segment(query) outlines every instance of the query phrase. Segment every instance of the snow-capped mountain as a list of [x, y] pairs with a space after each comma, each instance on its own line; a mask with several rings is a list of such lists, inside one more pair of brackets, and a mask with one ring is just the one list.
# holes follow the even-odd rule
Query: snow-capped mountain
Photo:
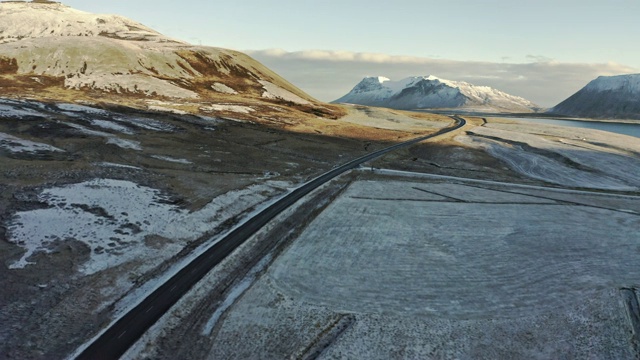
[[[76, 98], [80, 92], [91, 93], [94, 98], [98, 93], [120, 94], [130, 98], [174, 98], [193, 101], [203, 101], [220, 98], [230, 101], [237, 99], [273, 102], [284, 101], [301, 105], [313, 104], [315, 100], [258, 62], [243, 53], [219, 48], [196, 46], [167, 37], [137, 22], [115, 15], [98, 15], [76, 10], [59, 3], [42, 1], [34, 2], [0, 2], [0, 73], [2, 83], [0, 94], [11, 95], [31, 91], [30, 95], [51, 98]], [[77, 92], [69, 94], [69, 89]]]
[[579, 117], [598, 118], [615, 118], [640, 119], [640, 74], [627, 74], [629, 75], [609, 76], [601, 76], [593, 80], [583, 88], [567, 99], [549, 110], [550, 113]]
[[540, 109], [537, 105], [525, 99], [505, 93], [487, 86], [478, 86], [467, 83], [440, 79], [434, 76], [416, 76], [397, 81], [393, 81], [384, 77], [366, 77], [346, 95], [334, 101], [334, 103], [349, 103], [373, 106], [386, 107], [398, 109], [447, 109], [460, 108], [470, 111], [513, 112], [531, 112]]

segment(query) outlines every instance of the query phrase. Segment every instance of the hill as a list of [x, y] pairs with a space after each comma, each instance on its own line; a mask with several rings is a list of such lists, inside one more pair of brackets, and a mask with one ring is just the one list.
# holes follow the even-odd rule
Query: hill
[[[331, 110], [252, 58], [240, 52], [207, 46], [196, 46], [167, 37], [139, 23], [117, 15], [99, 15], [76, 10], [59, 3], [45, 2], [2, 2], [0, 6], [0, 96], [13, 97], [17, 95], [38, 99], [60, 101], [94, 100], [99, 97], [102, 101], [150, 109], [167, 109], [195, 113], [224, 113], [254, 120], [253, 112], [274, 113], [273, 105], [286, 105], [284, 112], [307, 113], [317, 116], [336, 117]], [[211, 107], [212, 101], [218, 105]]]

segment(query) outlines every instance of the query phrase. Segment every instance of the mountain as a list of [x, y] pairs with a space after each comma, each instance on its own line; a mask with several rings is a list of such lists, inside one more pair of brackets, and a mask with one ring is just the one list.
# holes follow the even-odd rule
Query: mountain
[[21, 96], [54, 100], [91, 100], [99, 98], [103, 101], [142, 105], [149, 100], [162, 100], [167, 102], [163, 106], [191, 112], [199, 111], [210, 102], [256, 106], [253, 110], [266, 110], [274, 104], [289, 105], [293, 108], [319, 116], [327, 115], [328, 111], [317, 111], [317, 101], [250, 57], [240, 52], [218, 48], [193, 45], [167, 37], [139, 23], [120, 16], [92, 14], [74, 9], [59, 3], [42, 1], [34, 2], [0, 2], [0, 96]]
[[434, 76], [416, 76], [397, 81], [393, 81], [384, 77], [366, 77], [346, 95], [334, 101], [334, 103], [349, 103], [398, 109], [464, 109], [470, 111], [501, 112], [532, 112], [540, 109], [537, 105], [523, 98], [507, 94], [487, 86], [478, 86], [467, 83], [440, 79]]
[[596, 118], [615, 118], [640, 119], [640, 74], [627, 74], [629, 75], [609, 76], [601, 76], [589, 82], [586, 86], [570, 97], [549, 110], [550, 113], [579, 117]]

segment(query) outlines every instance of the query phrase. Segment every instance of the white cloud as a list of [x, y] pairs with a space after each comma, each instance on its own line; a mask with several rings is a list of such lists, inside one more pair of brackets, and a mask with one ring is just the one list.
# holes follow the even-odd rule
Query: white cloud
[[408, 56], [399, 56], [383, 54], [340, 51], [313, 50], [290, 52], [280, 49], [245, 51], [311, 95], [323, 101], [332, 101], [347, 93], [365, 76], [385, 76], [394, 80], [417, 75], [432, 75], [451, 80], [465, 81], [478, 85], [490, 86], [503, 91], [526, 98], [543, 106], [550, 107], [564, 100], [595, 78], [602, 75], [614, 75], [639, 72], [638, 69], [613, 62], [596, 64], [580, 63], [562, 63], [543, 56], [529, 55], [530, 63], [500, 63], [448, 60]]

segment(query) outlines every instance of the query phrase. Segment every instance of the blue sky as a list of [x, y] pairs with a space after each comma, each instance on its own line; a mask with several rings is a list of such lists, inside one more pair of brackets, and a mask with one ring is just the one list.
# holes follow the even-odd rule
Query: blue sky
[[[274, 49], [284, 50], [276, 52], [257, 51], [250, 53], [311, 94], [323, 100], [331, 100], [332, 92], [328, 89], [309, 90], [309, 85], [300, 83], [314, 78], [313, 68], [304, 69], [304, 60], [311, 67], [316, 67], [321, 59], [311, 56], [309, 50], [339, 51], [356, 54], [388, 55], [395, 60], [387, 62], [389, 71], [402, 76], [431, 74], [446, 77], [430, 70], [433, 61], [452, 61], [458, 70], [461, 63], [501, 65], [511, 69], [513, 64], [546, 64], [551, 72], [554, 64], [584, 66], [590, 69], [582, 78], [577, 77], [557, 99], [578, 89], [594, 76], [638, 71], [640, 67], [640, 51], [636, 48], [640, 35], [640, 0], [581, 1], [567, 0], [508, 1], [504, 0], [471, 1], [465, 0], [444, 0], [366, 1], [362, 0], [288, 1], [215, 1], [193, 0], [170, 1], [160, 0], [116, 0], [104, 1], [68, 0], [62, 2], [77, 9], [97, 13], [115, 13], [134, 19], [167, 35], [196, 44], [223, 47], [244, 51]], [[390, 75], [366, 73], [368, 71], [385, 71], [378, 62], [367, 61], [365, 57], [357, 68], [362, 70], [348, 81], [367, 75]], [[445, 71], [452, 80], [475, 80], [484, 78], [482, 74], [459, 74]], [[325, 57], [323, 65], [339, 68], [347, 63]], [[401, 62], [400, 57], [407, 59], [423, 59], [424, 68], [405, 66], [417, 61]], [[336, 95], [347, 86], [343, 75], [334, 86]], [[552, 95], [535, 100], [549, 107], [556, 100]], [[486, 76], [485, 84], [495, 86], [498, 71]], [[407, 72], [397, 71], [404, 66]], [[289, 73], [293, 67], [297, 73]]]

